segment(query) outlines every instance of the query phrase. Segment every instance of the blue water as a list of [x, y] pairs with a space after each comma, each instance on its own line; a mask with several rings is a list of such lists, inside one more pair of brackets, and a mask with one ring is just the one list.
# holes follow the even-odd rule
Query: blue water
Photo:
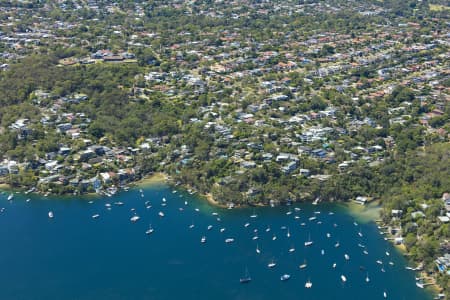
[[[382, 299], [385, 290], [389, 299], [432, 299], [429, 294], [415, 286], [414, 274], [404, 269], [406, 261], [380, 234], [374, 223], [354, 225], [355, 220], [346, 210], [331, 204], [313, 205], [294, 205], [290, 207], [234, 209], [217, 209], [194, 197], [180, 192], [174, 193], [168, 186], [153, 186], [144, 189], [143, 198], [137, 188], [110, 198], [84, 198], [55, 198], [16, 194], [12, 202], [8, 202], [6, 194], [0, 195], [0, 206], [5, 208], [0, 217], [0, 299], [241, 299]], [[244, 276], [247, 268], [252, 280], [249, 284], [240, 284], [239, 279]], [[141, 219], [135, 223], [130, 222], [133, 207]], [[290, 280], [282, 282], [279, 277], [286, 272], [291, 275]], [[155, 233], [149, 235], [144, 234], [151, 223]], [[305, 289], [304, 284], [309, 279], [313, 284], [312, 289]], [[303, 245], [310, 237], [314, 244], [308, 248]], [[236, 239], [234, 243], [227, 244], [223, 241], [228, 237]], [[273, 259], [277, 266], [271, 269], [266, 266]], [[49, 210], [54, 211], [54, 219], [47, 218]], [[149, 201], [153, 207], [146, 209], [144, 201]], [[203, 244], [199, 241], [204, 234], [208, 241]], [[345, 275], [348, 282], [342, 283], [340, 275]], [[347, 253], [351, 257], [348, 262], [343, 256]], [[305, 263], [307, 267], [301, 270], [298, 265]], [[124, 202], [123, 206], [113, 205], [118, 201]], [[297, 249], [292, 254], [287, 250], [293, 247]], [[159, 210], [166, 215], [162, 218], [158, 216]], [[97, 220], [91, 217], [95, 214], [101, 214]], [[365, 282], [366, 273], [370, 278], [370, 283]], [[111, 210], [107, 210], [106, 203], [112, 204]], [[162, 207], [163, 196], [168, 204]], [[311, 216], [316, 216], [317, 220], [309, 221]], [[289, 228], [290, 238], [283, 226]], [[207, 225], [213, 225], [211, 231], [207, 230]], [[383, 265], [378, 265], [377, 260], [382, 260]], [[341, 247], [334, 247], [338, 240]], [[257, 214], [257, 218], [249, 218], [253, 214]], [[226, 228], [221, 234], [219, 228]], [[251, 238], [257, 234], [257, 241]], [[362, 253], [365, 248], [369, 255]], [[272, 240], [274, 233], [278, 239]], [[256, 253], [257, 245], [261, 253]]]

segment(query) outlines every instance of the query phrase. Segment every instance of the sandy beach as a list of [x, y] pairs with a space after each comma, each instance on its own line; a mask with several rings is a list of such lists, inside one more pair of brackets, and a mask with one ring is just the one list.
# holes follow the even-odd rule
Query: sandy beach
[[138, 181], [134, 182], [137, 186], [147, 186], [157, 184], [161, 184], [167, 182], [168, 178], [168, 175], [164, 173], [159, 173], [159, 172], [153, 174]]

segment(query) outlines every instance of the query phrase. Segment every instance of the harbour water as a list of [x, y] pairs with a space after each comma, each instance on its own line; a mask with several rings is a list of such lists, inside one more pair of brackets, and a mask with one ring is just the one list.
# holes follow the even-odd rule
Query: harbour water
[[[5, 208], [0, 215], [0, 299], [249, 299], [308, 299], [312, 300], [339, 299], [384, 299], [383, 292], [390, 299], [424, 300], [433, 298], [429, 293], [416, 287], [413, 273], [405, 269], [406, 261], [383, 237], [374, 223], [357, 221], [345, 208], [331, 204], [308, 205], [304, 204], [273, 208], [219, 209], [186, 193], [175, 192], [165, 185], [153, 185], [140, 192], [138, 188], [111, 197], [97, 198], [64, 198], [17, 194], [9, 202], [7, 193], [0, 195], [0, 208]], [[246, 274], [252, 279], [247, 284], [239, 283]], [[286, 282], [279, 279], [284, 273], [292, 276]], [[306, 290], [305, 283], [309, 280], [313, 286]], [[137, 215], [140, 219], [131, 223], [130, 218]], [[235, 242], [225, 243], [226, 238], [233, 238]], [[271, 262], [277, 264], [270, 269], [267, 265]], [[154, 232], [146, 235], [150, 225]], [[312, 245], [304, 246], [306, 241], [313, 241]], [[49, 218], [48, 211], [53, 211], [53, 218]], [[207, 242], [200, 243], [204, 235]]]

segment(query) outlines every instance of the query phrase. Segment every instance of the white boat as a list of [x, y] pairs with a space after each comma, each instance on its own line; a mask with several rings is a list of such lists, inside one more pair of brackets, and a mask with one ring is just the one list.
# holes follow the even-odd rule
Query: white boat
[[259, 254], [262, 252], [260, 250], [257, 244], [256, 249], [256, 253]]
[[267, 227], [265, 231], [268, 232], [271, 230], [270, 227]]
[[148, 235], [152, 234], [154, 231], [154, 230], [150, 224], [148, 229], [147, 229], [145, 233]]
[[273, 235], [272, 239], [274, 242], [277, 238], [277, 236], [275, 235]]
[[366, 255], [368, 255], [368, 251], [367, 250], [363, 250], [363, 253]]
[[280, 278], [281, 281], [286, 281], [290, 279], [290, 275], [288, 274], [283, 274]]
[[291, 215], [292, 213], [292, 211], [290, 209], [287, 213], [286, 211], [286, 215]]
[[387, 297], [387, 293], [385, 292], [383, 292], [383, 296], [386, 300]]
[[269, 263], [268, 263], [267, 267], [268, 265], [268, 268], [272, 268], [276, 266], [276, 264], [273, 260]]
[[48, 214], [49, 219], [50, 218], [54, 218], [54, 215], [52, 211], [49, 211]]
[[256, 214], [252, 214], [251, 216], [250, 214], [250, 218], [257, 218], [257, 215]]
[[212, 212], [213, 217], [214, 216], [218, 216], [218, 213], [216, 212]]
[[289, 249], [289, 252], [292, 253], [295, 251], [295, 248], [293, 247]]
[[334, 268], [332, 269], [336, 268], [336, 265], [338, 264], [334, 263], [333, 263], [332, 267]]
[[308, 289], [312, 287], [312, 283], [309, 279], [305, 284], [305, 288], [309, 288]]
[[286, 236], [289, 238], [290, 236], [290, 232], [288, 227]]
[[192, 223], [190, 226], [189, 224], [189, 229], [191, 229], [195, 227], [194, 223], [193, 225]]
[[247, 268], [246, 267], [245, 276], [241, 278], [240, 279], [240, 283], [249, 283], [251, 281], [251, 277], [250, 276]]
[[91, 216], [93, 217], [91, 218], [95, 219], [99, 218], [100, 215], [99, 214], [95, 214]]
[[367, 273], [366, 276], [365, 280], [367, 283], [371, 281], [370, 280]]
[[183, 203], [186, 205], [188, 205], [188, 202], [186, 201]]
[[199, 208], [195, 208], [195, 211], [198, 212], [200, 211]]
[[161, 211], [157, 214], [161, 217], [164, 217], [165, 216], [163, 212]]
[[341, 245], [340, 244], [339, 242], [335, 242], [337, 243], [333, 246], [336, 248], [337, 248]]
[[166, 202], [167, 201], [165, 197], [163, 197], [162, 200], [164, 202]]
[[307, 266], [306, 260], [303, 264], [299, 265], [299, 269], [305, 269]]
[[201, 243], [206, 243], [206, 236], [202, 236], [201, 239]]
[[301, 211], [301, 208], [295, 207], [294, 210], [298, 212], [299, 211]]
[[310, 246], [314, 243], [311, 241], [307, 241], [303, 244], [306, 246]]
[[344, 258], [348, 261], [350, 258], [348, 254], [344, 254]]
[[12, 192], [8, 197], [7, 200], [10, 201], [14, 198], [14, 196]]
[[306, 246], [311, 246], [313, 243], [313, 241], [311, 241], [310, 235], [308, 240], [308, 242], [307, 240], [304, 244], [306, 248]]
[[313, 205], [317, 205], [319, 203], [320, 199], [318, 196], [312, 203]]
[[28, 197], [26, 200], [27, 203], [31, 201], [30, 197], [29, 199]]
[[394, 262], [390, 261], [389, 260], [389, 265], [393, 266], [394, 264]]
[[326, 234], [327, 238], [330, 238], [332, 236], [330, 235], [332, 234], [328, 233]]
[[212, 225], [208, 225], [207, 230], [210, 230], [214, 227]]
[[138, 215], [135, 215], [131, 217], [130, 220], [130, 221], [134, 223], [138, 221], [140, 218]]
[[345, 276], [343, 275], [341, 275], [341, 279], [343, 283], [344, 281], [344, 284], [347, 280]]
[[380, 260], [378, 260], [375, 262], [381, 265], [383, 262]]
[[249, 224], [248, 222], [244, 224], [244, 228], [245, 226], [246, 228], [250, 226], [250, 222]]
[[422, 280], [418, 280], [417, 282], [416, 280], [416, 286], [422, 289], [424, 288], [424, 284]]
[[311, 218], [310, 216], [309, 221], [312, 221], [318, 219], [314, 216], [312, 217]]
[[358, 236], [363, 237], [363, 235], [361, 231], [361, 229], [358, 233]]
[[114, 202], [115, 205], [119, 206], [123, 206], [124, 204], [125, 203], [118, 201], [120, 202]]
[[220, 228], [220, 232], [223, 233], [225, 230], [225, 228]]
[[321, 255], [324, 255], [325, 253], [324, 249], [321, 250]]
[[258, 238], [258, 236], [254, 236], [253, 235], [252, 240], [257, 240]]
[[387, 251], [385, 252], [386, 256], [390, 256], [390, 253]]
[[227, 238], [226, 240], [225, 238], [225, 243], [233, 243], [234, 242], [234, 238]]

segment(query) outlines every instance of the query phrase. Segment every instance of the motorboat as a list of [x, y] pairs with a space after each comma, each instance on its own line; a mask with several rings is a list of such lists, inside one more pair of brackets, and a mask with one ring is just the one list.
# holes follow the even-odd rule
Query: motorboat
[[48, 217], [52, 219], [53, 217], [54, 219], [54, 215], [52, 211], [49, 211], [48, 213]]
[[281, 281], [286, 281], [290, 279], [290, 275], [288, 274], [283, 274], [280, 278]]
[[341, 279], [343, 283], [344, 281], [344, 284], [347, 280], [345, 276], [343, 275], [341, 275]]

